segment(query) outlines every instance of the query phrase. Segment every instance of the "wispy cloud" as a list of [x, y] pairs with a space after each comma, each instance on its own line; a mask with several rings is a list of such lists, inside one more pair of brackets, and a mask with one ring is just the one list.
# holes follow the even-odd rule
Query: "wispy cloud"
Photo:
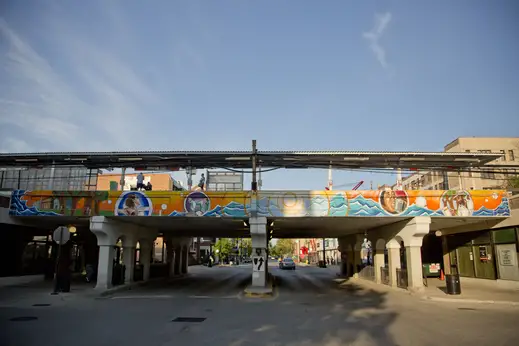
[[382, 14], [375, 14], [375, 24], [371, 31], [363, 33], [363, 37], [369, 42], [369, 45], [379, 63], [380, 63], [382, 67], [386, 68], [388, 65], [386, 58], [386, 53], [384, 48], [380, 45], [379, 41], [386, 29], [392, 18], [392, 14], [389, 12]]
[[5, 138], [0, 144], [3, 151], [33, 150], [38, 151], [45, 147], [63, 150], [88, 150], [101, 149], [104, 141], [110, 143], [110, 147], [127, 148], [132, 145], [132, 135], [138, 136], [139, 112], [143, 112], [143, 106], [154, 99], [154, 93], [123, 62], [113, 59], [108, 53], [100, 51], [92, 46], [84, 45], [80, 50], [79, 41], [72, 37], [61, 42], [67, 51], [73, 51], [77, 55], [67, 62], [75, 68], [82, 82], [70, 83], [44, 58], [25, 40], [14, 31], [5, 20], [0, 18], [0, 34], [7, 46], [7, 53], [4, 57], [3, 65], [9, 82], [2, 90], [3, 97], [0, 101], [0, 126], [19, 129], [13, 133], [1, 134]]
[[[116, 29], [105, 33], [114, 35], [110, 41], [91, 33], [87, 24], [74, 22], [73, 18], [62, 15], [64, 8], [48, 8], [40, 17], [41, 21], [37, 23], [41, 37], [25, 36], [24, 31], [15, 29], [16, 22], [0, 17], [0, 48], [4, 54], [0, 54], [0, 80], [0, 151], [9, 152], [24, 151], [61, 150], [145, 150], [159, 147], [165, 143], [163, 136], [152, 136], [142, 143], [142, 132], [148, 133], [156, 129], [153, 120], [171, 112], [173, 107], [171, 87], [174, 81], [173, 75], [175, 71], [169, 70], [167, 65], [159, 70], [161, 77], [159, 82], [146, 71], [156, 65], [139, 52], [128, 57], [126, 46], [132, 46], [129, 42], [118, 39], [132, 37], [125, 28], [127, 24], [121, 13], [121, 19], [117, 21]], [[204, 66], [203, 57], [191, 47], [182, 47], [183, 55], [194, 61], [195, 66]], [[110, 13], [118, 13], [115, 8]], [[133, 48], [139, 43], [134, 41]]]

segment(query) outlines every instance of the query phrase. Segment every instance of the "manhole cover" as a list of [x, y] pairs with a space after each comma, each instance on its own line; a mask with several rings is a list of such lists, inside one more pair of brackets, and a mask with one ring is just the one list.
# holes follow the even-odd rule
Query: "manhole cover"
[[34, 316], [21, 316], [23, 317], [19, 317], [11, 318], [10, 321], [28, 321], [37, 320], [38, 318]]
[[51, 306], [51, 304], [41, 303], [39, 304], [34, 304], [31, 306], [38, 307], [44, 307]]
[[197, 323], [202, 322], [206, 320], [206, 318], [198, 317], [178, 317], [174, 319], [170, 322], [182, 322], [193, 323]]

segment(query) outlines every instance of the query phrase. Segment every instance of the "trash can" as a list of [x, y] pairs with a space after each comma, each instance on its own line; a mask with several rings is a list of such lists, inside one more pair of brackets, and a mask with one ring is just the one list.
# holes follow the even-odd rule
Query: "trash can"
[[446, 284], [447, 294], [452, 295], [457, 295], [461, 294], [460, 277], [458, 274], [448, 274], [445, 276]]

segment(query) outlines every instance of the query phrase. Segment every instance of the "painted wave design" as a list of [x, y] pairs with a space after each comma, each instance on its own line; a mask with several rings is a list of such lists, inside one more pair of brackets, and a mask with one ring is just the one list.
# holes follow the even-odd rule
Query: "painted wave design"
[[482, 207], [478, 210], [473, 212], [472, 216], [494, 216], [494, 211], [485, 207]]
[[508, 199], [503, 199], [499, 206], [494, 210], [483, 207], [473, 213], [473, 216], [510, 216], [510, 212]]
[[329, 213], [328, 199], [321, 196], [314, 196], [309, 202], [307, 208], [306, 206], [306, 210], [308, 210], [307, 215], [310, 216], [314, 216], [318, 217], [323, 216], [327, 216]]
[[225, 216], [234, 217], [243, 217], [247, 216], [245, 211], [245, 207], [243, 204], [232, 201], [223, 208], [223, 213]]
[[246, 205], [248, 211], [247, 215], [250, 215], [251, 211], [253, 208], [253, 204], [255, 204], [258, 216], [276, 216], [280, 217], [283, 216], [281, 210], [276, 203], [272, 201], [273, 200], [269, 198], [265, 197], [258, 200], [257, 203], [251, 203], [254, 201]]
[[494, 215], [497, 216], [509, 216], [511, 215], [510, 212], [509, 202], [507, 198], [503, 198], [502, 202], [500, 204], [494, 211]]
[[331, 198], [330, 203], [330, 207], [328, 215], [331, 216], [346, 216], [348, 211], [347, 199], [345, 195], [343, 194], [336, 194]]
[[27, 202], [21, 199], [25, 194], [25, 190], [16, 190], [12, 192], [10, 206], [9, 215], [16, 216], [61, 216], [63, 215], [53, 212], [47, 212], [38, 210], [36, 207], [27, 207]]
[[366, 199], [361, 195], [359, 195], [351, 200], [350, 199], [349, 208], [350, 206], [349, 215], [352, 216], [373, 216], [390, 215], [385, 211], [384, 211], [378, 203], [370, 199]]
[[186, 216], [187, 214], [186, 212], [182, 212], [175, 211], [171, 212], [168, 216], [173, 217], [179, 217]]
[[[244, 205], [236, 202], [231, 202], [224, 207], [219, 205], [199, 216], [208, 217], [220, 217], [224, 216], [229, 217], [246, 217], [245, 209]], [[168, 215], [171, 217], [183, 217], [190, 215], [186, 212], [174, 211]]]
[[430, 209], [423, 207], [418, 206], [415, 204], [413, 204], [404, 211], [401, 215], [402, 216], [442, 216], [443, 214], [440, 210], [434, 211]]

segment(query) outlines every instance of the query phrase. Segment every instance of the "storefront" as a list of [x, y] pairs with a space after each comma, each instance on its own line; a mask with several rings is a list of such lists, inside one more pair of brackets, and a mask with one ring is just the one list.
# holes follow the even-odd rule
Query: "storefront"
[[500, 229], [475, 232], [452, 235], [446, 237], [447, 245], [449, 252], [451, 272], [456, 272], [463, 277], [468, 277], [494, 280], [498, 279], [519, 281], [518, 246], [518, 236], [519, 228], [514, 227]]

